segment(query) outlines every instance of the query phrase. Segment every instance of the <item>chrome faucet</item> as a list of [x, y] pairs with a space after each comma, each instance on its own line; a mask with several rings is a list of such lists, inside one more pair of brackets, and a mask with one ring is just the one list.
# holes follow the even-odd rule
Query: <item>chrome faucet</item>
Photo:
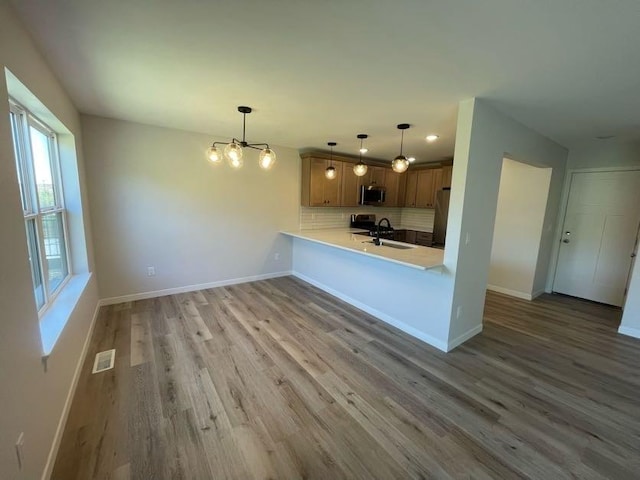
[[380, 228], [383, 221], [386, 221], [387, 226], [388, 230], [394, 231], [393, 230], [393, 229], [388, 218], [384, 217], [384, 218], [380, 219], [377, 225], [376, 234], [376, 236], [374, 240], [374, 244], [377, 245], [381, 245], [380, 236]]

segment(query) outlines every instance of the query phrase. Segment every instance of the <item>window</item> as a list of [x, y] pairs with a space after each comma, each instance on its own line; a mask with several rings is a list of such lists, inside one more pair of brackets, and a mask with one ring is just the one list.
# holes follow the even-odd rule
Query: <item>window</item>
[[29, 259], [35, 299], [40, 314], [48, 307], [70, 275], [66, 221], [56, 134], [48, 127], [23, 107], [12, 101], [10, 105], [10, 118], [21, 198], [24, 215]]

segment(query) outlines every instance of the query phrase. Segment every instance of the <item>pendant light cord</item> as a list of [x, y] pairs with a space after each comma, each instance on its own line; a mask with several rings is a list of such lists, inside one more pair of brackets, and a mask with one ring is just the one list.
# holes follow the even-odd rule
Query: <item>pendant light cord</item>
[[403, 142], [404, 130], [401, 130], [401, 147], [400, 156], [402, 156], [403, 152]]

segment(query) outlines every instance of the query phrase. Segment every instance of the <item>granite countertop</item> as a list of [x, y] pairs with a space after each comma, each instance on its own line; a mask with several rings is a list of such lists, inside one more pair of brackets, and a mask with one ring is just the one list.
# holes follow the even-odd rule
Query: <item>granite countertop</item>
[[363, 235], [358, 235], [357, 232], [363, 232], [363, 229], [341, 228], [332, 229], [300, 230], [281, 231], [282, 234], [318, 243], [364, 255], [423, 270], [434, 269], [443, 266], [444, 250], [387, 240], [382, 241], [391, 244], [411, 247], [406, 249], [399, 249], [383, 245], [378, 246], [370, 243], [372, 239]]

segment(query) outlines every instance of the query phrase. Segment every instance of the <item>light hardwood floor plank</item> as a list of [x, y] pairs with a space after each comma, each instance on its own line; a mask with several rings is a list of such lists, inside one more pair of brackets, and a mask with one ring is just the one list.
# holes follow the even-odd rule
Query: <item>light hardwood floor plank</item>
[[[637, 479], [640, 468], [640, 341], [616, 334], [621, 310], [563, 296], [545, 295], [531, 302], [487, 292], [483, 332], [447, 355], [292, 276], [273, 279], [102, 307], [55, 464], [52, 479], [285, 479], [526, 478]], [[116, 347], [116, 368], [91, 376], [94, 353]]]

